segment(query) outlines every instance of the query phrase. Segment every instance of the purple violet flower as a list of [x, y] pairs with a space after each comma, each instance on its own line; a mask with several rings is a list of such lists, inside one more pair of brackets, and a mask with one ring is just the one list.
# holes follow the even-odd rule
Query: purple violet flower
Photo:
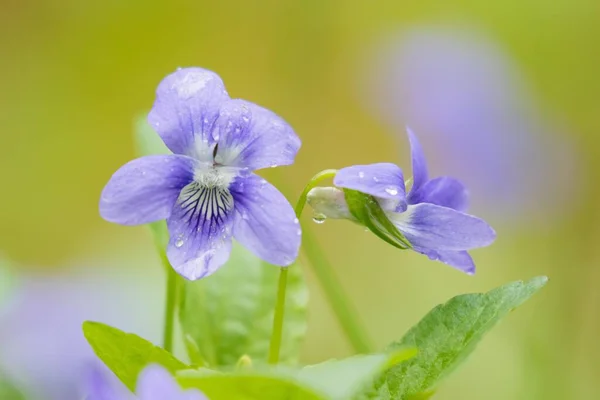
[[148, 366], [141, 372], [137, 382], [136, 395], [135, 397], [121, 386], [117, 386], [110, 380], [108, 380], [106, 375], [97, 369], [92, 369], [88, 384], [89, 395], [85, 400], [132, 400], [136, 399], [143, 400], [207, 400], [206, 396], [196, 389], [183, 390], [176, 382], [166, 369], [158, 365], [153, 364]]
[[100, 203], [100, 214], [108, 221], [126, 225], [138, 225], [165, 219], [171, 236], [166, 255], [174, 269], [185, 278], [195, 280], [212, 274], [228, 260], [233, 237], [259, 257], [272, 264], [283, 266], [289, 265], [296, 259], [300, 243], [301, 229], [290, 204], [276, 188], [252, 172], [261, 168], [292, 164], [301, 144], [291, 127], [282, 119], [270, 111], [247, 101], [230, 98], [220, 77], [213, 72], [199, 68], [185, 68], [178, 70], [165, 78], [158, 87], [156, 100], [148, 118], [149, 123], [158, 133], [166, 145], [175, 154], [147, 156], [128, 162], [114, 174], [102, 192]]
[[[338, 171], [334, 179], [334, 185], [341, 188], [351, 189], [373, 196], [395, 227], [405, 236], [415, 251], [454, 267], [468, 274], [475, 273], [475, 265], [467, 250], [492, 244], [496, 236], [495, 232], [485, 221], [465, 213], [467, 206], [467, 191], [460, 181], [450, 177], [441, 177], [430, 179], [423, 151], [415, 135], [409, 129], [408, 134], [412, 151], [413, 181], [411, 191], [407, 194], [402, 170], [396, 165], [389, 163], [351, 166]], [[346, 203], [344, 194], [339, 188], [314, 188], [308, 195], [308, 202], [316, 212], [330, 218], [343, 218], [356, 220], [351, 214]]]

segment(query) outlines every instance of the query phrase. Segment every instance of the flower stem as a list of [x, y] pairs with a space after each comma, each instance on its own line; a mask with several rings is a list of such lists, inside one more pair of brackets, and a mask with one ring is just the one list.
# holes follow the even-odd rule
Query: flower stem
[[[371, 348], [367, 333], [358, 316], [338, 282], [332, 267], [326, 260], [323, 253], [312, 236], [304, 232], [304, 239], [309, 242], [305, 249], [305, 254], [311, 263], [331, 305], [345, 333], [349, 339], [355, 351], [359, 353], [368, 353]], [[273, 327], [273, 332], [270, 345], [268, 360], [270, 364], [278, 364], [283, 331], [283, 327], [285, 307], [288, 269], [290, 267], [282, 267], [280, 271]], [[319, 172], [311, 179], [300, 196], [295, 208], [296, 218], [300, 218], [306, 203], [308, 192], [321, 181], [335, 176], [338, 170], [330, 169]]]
[[284, 317], [286, 295], [288, 268], [290, 267], [282, 267], [280, 270], [277, 295], [277, 300], [274, 317], [272, 338], [271, 339], [268, 360], [269, 364], [277, 364], [279, 360], [279, 356], [282, 338]]
[[163, 348], [172, 353], [173, 343], [173, 335], [175, 315], [175, 311], [177, 300], [177, 296], [178, 276], [164, 256], [163, 257], [163, 263], [165, 263], [167, 274], [166, 299], [165, 308], [163, 344]]

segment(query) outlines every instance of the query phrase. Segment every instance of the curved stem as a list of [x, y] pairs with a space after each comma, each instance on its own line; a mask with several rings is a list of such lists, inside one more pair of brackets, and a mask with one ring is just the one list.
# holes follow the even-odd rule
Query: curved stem
[[[312, 265], [331, 305], [345, 333], [348, 337], [355, 351], [359, 353], [368, 353], [371, 348], [366, 330], [358, 318], [346, 295], [339, 284], [332, 267], [326, 260], [316, 241], [305, 232], [304, 239], [309, 241], [305, 249], [306, 255]], [[271, 340], [268, 360], [272, 365], [278, 362], [282, 338], [286, 295], [288, 266], [280, 269], [276, 306], [273, 325], [273, 332]], [[320, 172], [313, 177], [306, 186], [300, 196], [295, 208], [296, 218], [300, 218], [306, 204], [308, 193], [323, 180], [334, 177], [338, 170], [329, 169]]]

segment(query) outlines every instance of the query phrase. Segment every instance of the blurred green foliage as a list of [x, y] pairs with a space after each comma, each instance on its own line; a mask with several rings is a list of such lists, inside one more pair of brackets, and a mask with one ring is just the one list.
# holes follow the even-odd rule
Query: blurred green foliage
[[[600, 238], [600, 188], [594, 184], [600, 177], [600, 77], [599, 73], [600, 3], [596, 0], [559, 0], [422, 2], [321, 0], [295, 1], [116, 1], [96, 2], [37, 0], [7, 1], [0, 4], [0, 114], [1, 250], [20, 264], [36, 268], [57, 268], [73, 259], [92, 258], [106, 252], [130, 255], [147, 251], [153, 245], [140, 246], [141, 229], [125, 229], [100, 220], [97, 209], [99, 193], [111, 174], [134, 155], [131, 132], [133, 117], [151, 107], [155, 88], [161, 78], [179, 66], [199, 65], [219, 72], [232, 96], [252, 100], [277, 112], [290, 122], [304, 142], [296, 164], [280, 172], [264, 172], [290, 186], [290, 200], [299, 194], [307, 179], [319, 170], [375, 161], [396, 161], [408, 168], [407, 148], [398, 149], [388, 129], [361, 107], [357, 86], [360, 75], [368, 74], [370, 49], [383, 36], [414, 24], [454, 22], [476, 25], [497, 40], [522, 67], [542, 106], [567, 123], [584, 167], [583, 187], [561, 219], [549, 215], [543, 224], [524, 221], [497, 221], [498, 240], [491, 248], [474, 252], [479, 271], [473, 279], [420, 256], [398, 251], [348, 224], [329, 222], [315, 230], [380, 346], [397, 337], [433, 306], [458, 293], [481, 291], [508, 281], [542, 274], [549, 275], [554, 283], [525, 310], [492, 333], [458, 375], [435, 396], [440, 399], [540, 399], [595, 398], [600, 392], [600, 321], [598, 317], [600, 261], [596, 243]], [[309, 275], [312, 298], [308, 337], [303, 356], [308, 363], [349, 352], [314, 280]]]

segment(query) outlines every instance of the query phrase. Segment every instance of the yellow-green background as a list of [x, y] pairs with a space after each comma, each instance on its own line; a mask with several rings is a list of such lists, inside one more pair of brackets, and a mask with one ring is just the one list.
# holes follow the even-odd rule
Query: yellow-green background
[[[200, 65], [220, 73], [231, 94], [269, 107], [287, 119], [304, 141], [295, 165], [265, 176], [286, 182], [286, 193], [293, 202], [308, 178], [319, 169], [385, 160], [396, 161], [408, 168], [407, 148], [400, 148], [382, 122], [367, 112], [357, 97], [356, 77], [365, 74], [369, 50], [385, 34], [420, 23], [470, 21], [490, 33], [521, 66], [540, 103], [558, 111], [571, 128], [569, 133], [586, 177], [567, 211], [548, 212], [544, 223], [511, 221], [496, 224], [499, 237], [493, 247], [473, 253], [479, 268], [472, 278], [416, 255], [396, 251], [360, 229], [339, 221], [313, 227], [380, 347], [396, 338], [434, 305], [462, 292], [486, 290], [509, 281], [547, 273], [551, 281], [542, 293], [493, 331], [459, 372], [441, 387], [439, 399], [593, 399], [600, 395], [600, 322], [598, 317], [600, 274], [599, 188], [600, 168], [600, 4], [597, 0], [413, 1], [359, 1], [337, 0], [278, 1], [157, 1], [3, 0], [0, 7], [0, 248], [23, 268], [56, 270], [74, 263], [90, 264], [103, 259], [127, 268], [148, 258], [151, 241], [143, 228], [127, 228], [109, 224], [99, 217], [97, 207], [100, 191], [112, 173], [133, 156], [132, 118], [151, 107], [157, 82], [178, 66]], [[309, 273], [312, 297], [309, 332], [303, 356], [307, 363], [350, 353], [314, 279]], [[159, 269], [158, 262], [145, 267]]]

